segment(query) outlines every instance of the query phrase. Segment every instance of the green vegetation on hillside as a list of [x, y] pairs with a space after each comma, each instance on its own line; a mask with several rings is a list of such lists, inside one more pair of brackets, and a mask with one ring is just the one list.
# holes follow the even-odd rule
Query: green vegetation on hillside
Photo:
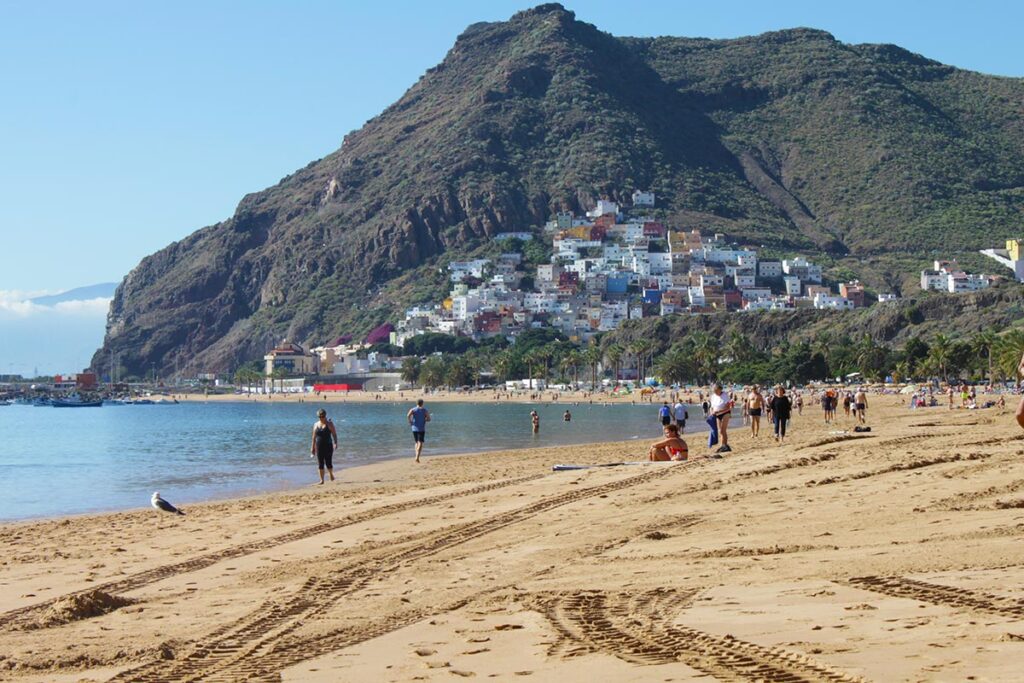
[[288, 176], [272, 188], [243, 197], [234, 215], [148, 257], [126, 277], [115, 295], [105, 343], [92, 362], [102, 373], [113, 353], [131, 373], [178, 366], [195, 371], [225, 370], [283, 338], [314, 345], [343, 333], [362, 334], [386, 320], [395, 321], [409, 302], [437, 301], [447, 285], [442, 271], [446, 261], [487, 248], [494, 233], [539, 226], [558, 210], [584, 211], [600, 196], [627, 202], [634, 188], [655, 191], [661, 215], [676, 225], [721, 231], [742, 242], [831, 257], [842, 276], [861, 273], [874, 291], [908, 289], [905, 268], [991, 246], [1020, 231], [1024, 192], [1024, 81], [960, 71], [892, 46], [843, 44], [821, 31], [798, 29], [733, 40], [616, 38], [580, 21], [558, 5], [543, 5], [498, 23], [475, 24], [462, 34], [448, 54], [391, 106], [345, 139], [342, 148]]

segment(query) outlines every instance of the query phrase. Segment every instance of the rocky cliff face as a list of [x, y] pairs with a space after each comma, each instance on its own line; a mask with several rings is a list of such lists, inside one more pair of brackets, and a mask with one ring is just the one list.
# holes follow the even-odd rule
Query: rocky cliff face
[[113, 351], [126, 372], [224, 371], [257, 356], [283, 335], [302, 342], [320, 342], [344, 332], [363, 332], [395, 314], [446, 257], [478, 249], [495, 232], [539, 225], [558, 209], [584, 210], [601, 196], [621, 199], [635, 188], [653, 189], [671, 217], [685, 226], [713, 225], [742, 240], [839, 254], [979, 248], [996, 236], [979, 226], [1011, 226], [1024, 206], [1024, 87], [1020, 79], [1000, 79], [959, 71], [888, 46], [848, 46], [819, 31], [796, 30], [731, 41], [615, 38], [581, 22], [559, 5], [543, 5], [499, 23], [473, 25], [464, 32], [441, 63], [427, 72], [400, 100], [344, 140], [342, 148], [283, 179], [278, 185], [244, 197], [234, 215], [144, 259], [121, 283], [111, 308], [106, 339], [92, 365], [105, 372]]

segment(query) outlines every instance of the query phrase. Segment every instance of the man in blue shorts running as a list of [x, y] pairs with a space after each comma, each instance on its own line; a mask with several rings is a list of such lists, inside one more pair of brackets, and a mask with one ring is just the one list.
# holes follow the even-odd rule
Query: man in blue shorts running
[[410, 424], [414, 441], [415, 457], [415, 462], [419, 463], [422, 449], [425, 438], [425, 431], [426, 423], [431, 420], [429, 412], [424, 406], [424, 401], [419, 399], [415, 407], [409, 410], [407, 417], [408, 423]]

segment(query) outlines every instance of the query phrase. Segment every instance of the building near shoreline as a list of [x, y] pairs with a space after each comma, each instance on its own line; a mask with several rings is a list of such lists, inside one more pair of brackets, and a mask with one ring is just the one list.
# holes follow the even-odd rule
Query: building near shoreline
[[265, 376], [270, 377], [277, 372], [283, 372], [290, 375], [303, 375], [316, 374], [319, 368], [319, 357], [305, 350], [301, 345], [291, 342], [286, 339], [264, 356], [265, 366]]

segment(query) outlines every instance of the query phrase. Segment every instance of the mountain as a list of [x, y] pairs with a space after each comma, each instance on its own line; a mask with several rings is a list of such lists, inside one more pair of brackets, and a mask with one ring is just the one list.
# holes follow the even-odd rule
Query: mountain
[[29, 300], [36, 305], [50, 306], [71, 301], [83, 301], [101, 298], [110, 298], [114, 296], [118, 283], [102, 283], [93, 285], [75, 288], [58, 294], [35, 297]]
[[193, 370], [228, 370], [284, 337], [315, 344], [348, 332], [360, 334], [397, 317], [405, 305], [438, 299], [447, 284], [440, 270], [452, 257], [485, 252], [494, 233], [538, 226], [558, 210], [584, 211], [600, 197], [624, 200], [635, 188], [655, 190], [663, 217], [683, 227], [712, 228], [742, 242], [823, 256], [837, 274], [865, 272], [870, 284], [900, 289], [902, 277], [934, 254], [950, 256], [991, 245], [1019, 227], [1024, 192], [1024, 80], [981, 75], [946, 66], [890, 45], [847, 45], [820, 31], [800, 28], [733, 40], [616, 38], [578, 20], [560, 5], [544, 5], [516, 14], [507, 22], [475, 24], [466, 29], [440, 64], [430, 69], [397, 102], [345, 138], [340, 149], [294, 173], [269, 189], [243, 197], [234, 215], [146, 258], [120, 283], [112, 304], [104, 346], [93, 360], [99, 370], [114, 351], [129, 372], [179, 366]]

